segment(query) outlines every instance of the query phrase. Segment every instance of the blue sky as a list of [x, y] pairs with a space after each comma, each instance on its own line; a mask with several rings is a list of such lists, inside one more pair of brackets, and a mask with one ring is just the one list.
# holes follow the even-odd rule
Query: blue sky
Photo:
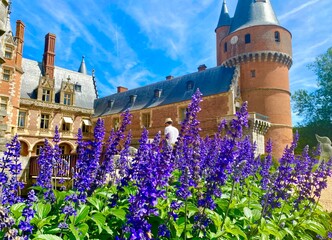
[[[101, 97], [115, 93], [117, 85], [131, 88], [162, 80], [168, 75], [178, 76], [197, 71], [197, 66], [204, 63], [209, 67], [216, 67], [215, 40], [215, 29], [219, 16], [222, 0], [85, 0], [31, 0], [27, 1], [19, 0], [13, 0], [11, 19], [14, 30], [15, 20], [21, 19], [26, 26], [23, 57], [39, 61], [43, 60], [44, 36], [49, 32], [56, 34], [56, 65], [60, 67], [77, 70], [84, 54], [89, 74], [95, 68], [98, 92]], [[273, 7], [282, 26], [291, 31], [293, 36], [293, 65], [290, 72], [290, 84], [292, 92], [301, 88], [312, 90], [316, 87], [315, 76], [307, 66], [320, 54], [324, 53], [332, 44], [332, 19], [330, 15], [332, 11], [331, 0], [271, 0]], [[232, 17], [238, 0], [227, 0], [227, 6]], [[301, 119], [293, 115], [293, 123]]]

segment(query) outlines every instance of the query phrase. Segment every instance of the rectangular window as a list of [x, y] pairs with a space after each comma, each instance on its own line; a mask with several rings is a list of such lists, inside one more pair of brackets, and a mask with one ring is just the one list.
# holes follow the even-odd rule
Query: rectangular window
[[90, 120], [86, 119], [81, 120], [83, 121], [82, 126], [82, 132], [85, 133], [90, 133], [91, 131], [92, 124]]
[[277, 30], [275, 33], [275, 40], [276, 42], [280, 42], [280, 34]]
[[180, 107], [179, 110], [179, 121], [182, 122], [185, 120], [187, 111], [188, 108], [186, 107]]
[[36, 147], [36, 155], [40, 155], [41, 149], [42, 149], [44, 145], [42, 144], [38, 144]]
[[81, 85], [77, 84], [75, 84], [75, 88], [74, 86], [76, 92], [81, 92]]
[[150, 115], [150, 113], [142, 113], [142, 123], [143, 127], [148, 128], [150, 127], [151, 120]]
[[120, 125], [120, 121], [119, 117], [114, 117], [112, 120], [112, 125], [114, 130], [118, 130]]
[[13, 51], [12, 47], [6, 46], [5, 51], [5, 58], [10, 59], [11, 59], [13, 54], [12, 55]]
[[227, 52], [227, 42], [225, 42], [224, 45], [224, 52]]
[[256, 77], [256, 71], [254, 70], [249, 71], [251, 72], [251, 77], [254, 78]]
[[245, 37], [245, 43], [247, 44], [251, 42], [251, 35], [250, 34], [246, 34]]
[[42, 100], [43, 101], [49, 102], [50, 100], [50, 93], [51, 91], [47, 89], [43, 89]]
[[8, 99], [7, 97], [0, 97], [0, 110], [2, 110], [7, 111]]
[[66, 93], [64, 95], [64, 104], [67, 105], [71, 105], [71, 97], [72, 99], [71, 94], [67, 93]]
[[20, 128], [24, 128], [26, 124], [26, 112], [20, 111], [19, 110], [18, 123], [18, 127]]
[[47, 114], [41, 114], [40, 128], [43, 129], [48, 129], [49, 127], [49, 115]]
[[9, 81], [11, 76], [11, 71], [8, 69], [3, 69], [3, 75], [2, 79], [5, 81]]
[[73, 121], [71, 117], [63, 117], [62, 127], [62, 131], [67, 132], [69, 132], [71, 130], [71, 126], [73, 123]]

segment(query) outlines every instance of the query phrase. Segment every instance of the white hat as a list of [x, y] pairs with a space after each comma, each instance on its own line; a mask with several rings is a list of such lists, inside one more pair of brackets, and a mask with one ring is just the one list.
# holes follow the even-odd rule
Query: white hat
[[165, 121], [165, 123], [171, 122], [172, 124], [173, 122], [171, 118], [166, 118]]

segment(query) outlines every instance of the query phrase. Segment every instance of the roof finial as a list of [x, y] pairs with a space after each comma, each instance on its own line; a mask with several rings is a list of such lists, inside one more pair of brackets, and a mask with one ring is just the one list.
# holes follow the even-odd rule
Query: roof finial
[[87, 71], [84, 58], [86, 57], [84, 56], [82, 56], [82, 59], [81, 64], [78, 71], [79, 72], [83, 74], [87, 74]]

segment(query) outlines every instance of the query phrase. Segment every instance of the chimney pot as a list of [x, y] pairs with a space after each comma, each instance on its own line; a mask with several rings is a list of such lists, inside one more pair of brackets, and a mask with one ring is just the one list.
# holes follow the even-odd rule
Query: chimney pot
[[128, 91], [128, 88], [120, 86], [118, 86], [117, 89], [117, 93], [125, 92]]
[[169, 80], [174, 79], [174, 76], [170, 75], [168, 75], [167, 77], [166, 75], [166, 80]]
[[207, 66], [204, 64], [200, 65], [198, 68], [198, 72], [206, 70]]

